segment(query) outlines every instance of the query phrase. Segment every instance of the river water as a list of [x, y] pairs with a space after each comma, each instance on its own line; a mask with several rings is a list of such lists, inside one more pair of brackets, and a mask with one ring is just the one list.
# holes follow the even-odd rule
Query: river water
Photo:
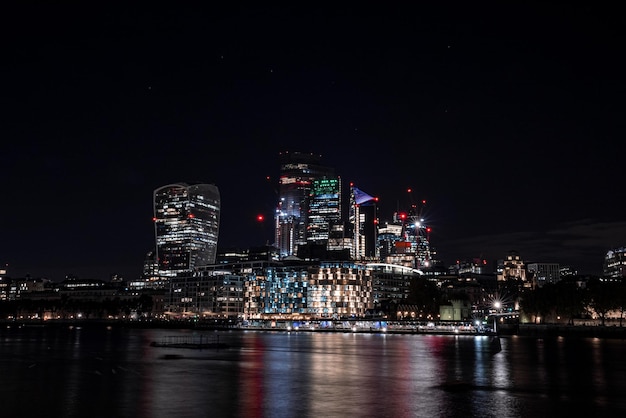
[[233, 331], [203, 332], [204, 338], [227, 343], [231, 347], [197, 349], [153, 347], [150, 342], [200, 334], [190, 330], [106, 328], [95, 327], [10, 327], [0, 330], [0, 417], [138, 417], [142, 418], [179, 417], [505, 417], [614, 416], [626, 414], [626, 340], [564, 337], [538, 338], [512, 336], [500, 337], [500, 352], [491, 351], [490, 336], [474, 336], [356, 333]]

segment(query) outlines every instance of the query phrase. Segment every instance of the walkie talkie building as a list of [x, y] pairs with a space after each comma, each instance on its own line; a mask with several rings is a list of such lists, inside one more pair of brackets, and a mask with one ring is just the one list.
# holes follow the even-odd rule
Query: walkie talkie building
[[216, 259], [220, 214], [220, 198], [219, 189], [214, 184], [198, 184], [177, 183], [163, 186], [155, 190], [153, 195], [157, 269], [160, 276], [173, 277], [182, 272], [188, 272], [198, 267], [214, 264]]

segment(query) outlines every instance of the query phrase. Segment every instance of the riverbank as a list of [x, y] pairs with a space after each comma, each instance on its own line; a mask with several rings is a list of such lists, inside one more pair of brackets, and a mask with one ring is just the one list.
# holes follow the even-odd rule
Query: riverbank
[[[330, 332], [363, 333], [414, 334], [462, 335], [493, 335], [491, 329], [477, 329], [468, 324], [458, 323], [412, 323], [400, 321], [364, 321], [366, 320], [300, 322], [296, 321], [260, 321], [244, 324], [230, 320], [192, 321], [140, 320], [111, 320], [81, 319], [79, 320], [0, 320], [0, 326], [4, 328], [39, 327], [94, 327], [127, 328], [184, 329], [203, 331], [263, 331], [286, 332]], [[497, 334], [503, 336], [554, 337], [611, 338], [626, 339], [626, 327], [615, 324], [603, 326], [599, 325], [520, 324], [498, 324]]]

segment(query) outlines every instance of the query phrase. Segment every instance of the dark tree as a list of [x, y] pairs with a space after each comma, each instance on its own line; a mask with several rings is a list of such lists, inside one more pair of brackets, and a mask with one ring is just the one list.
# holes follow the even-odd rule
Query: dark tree
[[621, 296], [620, 298], [621, 285], [619, 282], [609, 281], [598, 279], [593, 279], [588, 282], [589, 302], [589, 309], [600, 317], [602, 326], [605, 326], [606, 317], [609, 312], [613, 310], [617, 310], [621, 309]]
[[409, 294], [406, 303], [415, 305], [426, 315], [431, 315], [434, 317], [439, 314], [439, 309], [441, 302], [441, 293], [435, 283], [423, 277], [418, 277], [410, 282]]

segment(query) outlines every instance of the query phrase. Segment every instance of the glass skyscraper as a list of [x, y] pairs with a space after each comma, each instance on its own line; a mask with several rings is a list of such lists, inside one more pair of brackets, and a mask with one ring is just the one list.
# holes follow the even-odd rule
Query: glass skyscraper
[[280, 161], [279, 200], [275, 217], [275, 245], [279, 250], [281, 257], [296, 255], [299, 246], [307, 244], [307, 232], [309, 224], [309, 213], [314, 180], [334, 178], [334, 169], [321, 164], [321, 155], [317, 154], [296, 152], [284, 152], [279, 155]]
[[338, 177], [334, 178], [323, 178], [314, 180], [312, 189], [310, 195], [308, 218], [307, 241], [312, 243], [328, 245], [329, 240], [336, 229], [342, 226], [341, 195], [341, 178]]
[[179, 273], [192, 271], [197, 267], [214, 264], [216, 259], [220, 214], [220, 198], [219, 189], [214, 184], [198, 184], [177, 183], [163, 186], [153, 192], [155, 236], [156, 240], [156, 258], [157, 268], [159, 276], [174, 277]]

